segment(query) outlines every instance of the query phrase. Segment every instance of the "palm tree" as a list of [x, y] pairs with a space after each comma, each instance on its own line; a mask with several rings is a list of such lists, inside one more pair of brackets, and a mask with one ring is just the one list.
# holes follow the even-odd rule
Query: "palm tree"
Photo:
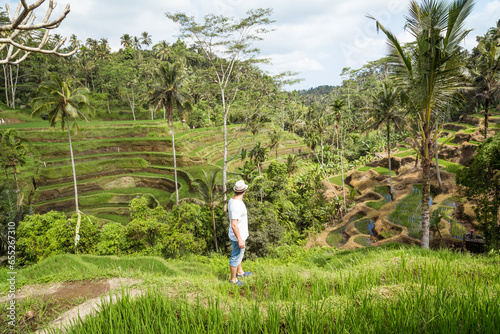
[[132, 39], [132, 44], [130, 45], [134, 48], [133, 49], [137, 51], [141, 49], [141, 44], [139, 38], [136, 36], [135, 35]]
[[128, 34], [125, 34], [120, 37], [121, 45], [125, 48], [130, 47], [132, 44], [132, 37]]
[[174, 64], [167, 62], [164, 66], [160, 66], [159, 70], [156, 75], [158, 85], [153, 92], [150, 99], [151, 103], [155, 105], [155, 111], [162, 106], [167, 118], [167, 122], [171, 124], [172, 147], [174, 160], [174, 173], [176, 192], [176, 205], [179, 205], [179, 199], [177, 177], [176, 159], [173, 116], [173, 111], [175, 107], [178, 111], [183, 111], [191, 108], [190, 102], [192, 97], [184, 90], [184, 84], [186, 80], [185, 76], [181, 71], [180, 65], [176, 63]]
[[74, 120], [74, 129], [78, 130], [76, 119], [80, 116], [87, 120], [82, 111], [86, 110], [90, 105], [87, 97], [88, 89], [83, 87], [74, 88], [74, 82], [70, 80], [62, 81], [58, 75], [53, 74], [50, 76], [51, 80], [39, 86], [37, 93], [37, 97], [32, 100], [33, 111], [32, 116], [45, 112], [48, 116], [50, 126], [54, 127], [57, 121], [61, 121], [61, 129], [67, 128], [73, 176], [75, 199], [75, 209], [78, 216], [75, 239], [75, 247], [79, 239], [79, 229], [81, 218], [81, 214], [79, 208], [77, 183], [70, 126], [70, 118]]
[[157, 44], [154, 45], [153, 48], [154, 53], [155, 57], [156, 57], [161, 60], [164, 61], [168, 60], [169, 48], [169, 44], [164, 39]]
[[342, 134], [342, 129], [344, 129], [344, 136], [346, 133], [347, 124], [341, 124], [344, 122], [343, 117], [343, 113], [342, 109], [346, 103], [338, 98], [331, 104], [333, 111], [334, 120], [335, 124], [335, 134], [332, 138], [332, 153], [333, 155], [334, 140], [337, 140], [336, 146], [340, 156], [341, 168], [341, 176], [342, 182], [343, 196], [344, 212], [347, 211], [345, 190], [343, 161], [344, 149], [344, 137]]
[[391, 144], [390, 140], [391, 124], [392, 122], [397, 128], [403, 122], [404, 117], [399, 108], [398, 107], [401, 91], [399, 87], [394, 87], [386, 82], [383, 82], [382, 89], [378, 94], [373, 96], [373, 107], [365, 108], [368, 110], [367, 121], [372, 124], [364, 130], [371, 130], [378, 129], [385, 125], [387, 133], [387, 151], [389, 172], [390, 188], [391, 197], [393, 198], [394, 194], [394, 190], [392, 181], [391, 160]]
[[267, 159], [267, 155], [266, 148], [261, 146], [261, 142], [257, 142], [256, 144], [249, 153], [249, 157], [252, 158], [257, 166], [259, 173], [260, 176], [261, 174], [261, 166], [263, 162]]
[[417, 133], [413, 133], [414, 144], [420, 153], [421, 161], [423, 190], [422, 191], [422, 248], [429, 248], [430, 198], [430, 165], [435, 149], [434, 144], [441, 131], [440, 127], [435, 128], [436, 117], [431, 117], [437, 113], [442, 112], [448, 102], [454, 99], [458, 91], [465, 88], [461, 76], [462, 64], [459, 56], [460, 44], [470, 31], [464, 30], [464, 21], [470, 13], [473, 7], [473, 0], [456, 0], [452, 2], [433, 0], [424, 0], [421, 6], [412, 0], [409, 9], [409, 14], [406, 20], [406, 27], [416, 40], [406, 50], [401, 45], [396, 36], [389, 31], [377, 20], [376, 24], [378, 29], [382, 30], [388, 39], [396, 74], [404, 86], [414, 98], [412, 102], [418, 109], [418, 128]]
[[141, 34], [141, 38], [140, 36], [141, 44], [148, 46], [146, 47], [149, 47], [151, 45], [152, 41], [151, 35], [147, 32], [146, 31], [142, 33]]
[[204, 203], [210, 208], [212, 215], [213, 229], [214, 243], [216, 252], [218, 252], [218, 248], [214, 210], [219, 203], [219, 200], [222, 195], [219, 191], [216, 181], [217, 175], [220, 169], [215, 169], [208, 175], [203, 169], [203, 178], [194, 180], [194, 184], [195, 184], [199, 192], [203, 198]]
[[278, 153], [279, 145], [281, 138], [282, 133], [275, 130], [274, 129], [272, 133], [269, 133], [270, 143], [270, 147], [269, 145], [270, 151], [274, 148], [276, 149], [276, 159], [278, 159]]

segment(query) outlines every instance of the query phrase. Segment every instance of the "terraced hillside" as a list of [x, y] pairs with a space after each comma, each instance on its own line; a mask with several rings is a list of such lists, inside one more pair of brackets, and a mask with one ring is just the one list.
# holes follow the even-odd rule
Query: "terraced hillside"
[[[415, 168], [415, 153], [407, 143], [399, 143], [397, 148], [391, 153], [391, 161], [395, 194], [394, 200], [389, 194], [388, 160], [385, 156], [372, 164], [347, 173], [346, 183], [357, 190], [358, 195], [353, 202], [353, 207], [341, 222], [325, 231], [312, 242], [343, 248], [355, 248], [395, 241], [410, 244], [419, 244], [421, 237], [421, 176], [419, 170]], [[459, 247], [464, 234], [475, 227], [472, 217], [474, 217], [472, 204], [459, 196], [455, 182], [455, 174], [458, 169], [469, 164], [477, 151], [479, 145], [484, 139], [482, 132], [483, 128], [483, 115], [472, 115], [463, 119], [461, 123], [445, 123], [443, 135], [439, 140], [443, 145], [440, 151], [439, 163], [443, 187], [441, 193], [436, 193], [431, 199], [431, 213], [436, 210], [445, 217], [441, 221], [440, 233], [442, 237], [430, 243], [444, 243], [452, 247]], [[500, 117], [498, 113], [491, 118], [490, 132], [491, 136], [500, 131]], [[341, 180], [337, 175], [329, 179], [339, 186]], [[434, 176], [432, 183], [434, 189], [438, 189], [438, 181]]]
[[[170, 127], [163, 121], [139, 121], [135, 122], [80, 122], [80, 133], [73, 135], [73, 147], [78, 185], [80, 207], [83, 212], [105, 219], [126, 223], [128, 219], [128, 205], [135, 196], [144, 195], [163, 206], [171, 204], [175, 197], [175, 190]], [[40, 213], [56, 210], [68, 212], [74, 211], [74, 191], [69, 146], [66, 132], [58, 128], [49, 128], [47, 124], [38, 122], [13, 124], [21, 136], [28, 139], [40, 155], [40, 163], [35, 167], [21, 168], [20, 181], [36, 188], [33, 205], [35, 212]], [[222, 166], [223, 152], [223, 141], [221, 128], [209, 128], [191, 129], [180, 123], [175, 125], [175, 137], [180, 197], [197, 197], [191, 185], [194, 178], [201, 177], [203, 170], [208, 171]], [[250, 151], [257, 141], [266, 147], [270, 143], [269, 132], [277, 129], [271, 124], [265, 124], [255, 136], [239, 125], [232, 125], [228, 127], [230, 143], [228, 154], [234, 156], [243, 148]], [[297, 136], [283, 131], [278, 150], [278, 156], [308, 151], [307, 147]], [[229, 171], [235, 171], [241, 162], [238, 156], [229, 165]], [[269, 156], [270, 160], [275, 159], [275, 148]]]

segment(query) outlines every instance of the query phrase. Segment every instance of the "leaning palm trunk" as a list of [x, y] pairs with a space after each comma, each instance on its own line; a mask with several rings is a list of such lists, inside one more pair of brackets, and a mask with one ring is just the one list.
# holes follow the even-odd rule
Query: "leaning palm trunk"
[[175, 141], [174, 134], [174, 129], [173, 120], [172, 122], [171, 128], [172, 136], [172, 148], [173, 152], [174, 168], [174, 177], [176, 196], [176, 205], [179, 205], [179, 201], [178, 184], [177, 174], [176, 161]]
[[485, 106], [484, 109], [485, 115], [484, 119], [485, 123], [484, 128], [484, 135], [485, 141], [488, 137], [488, 133], [489, 117], [489, 98], [487, 98], [485, 102]]
[[215, 249], [217, 253], [218, 251], [218, 247], [216, 231], [215, 216], [214, 212], [214, 208], [215, 207], [211, 206], [212, 219], [213, 225], [214, 239]]
[[430, 158], [422, 158], [421, 162], [422, 170], [422, 231], [422, 244], [423, 248], [429, 248], [429, 240], [430, 218], [430, 211], [429, 213], [430, 205]]
[[439, 163], [439, 159], [438, 144], [437, 139], [435, 142], [435, 154], [436, 172], [437, 178], [439, 186], [439, 189], [442, 189], [442, 181], [440, 173]]
[[79, 233], [81, 218], [81, 214], [79, 209], [78, 198], [77, 182], [76, 175], [76, 170], [74, 160], [73, 150], [72, 146], [71, 133], [69, 123], [69, 116], [70, 115], [66, 114], [67, 127], [69, 143], [72, 168], [74, 185], [75, 199], [75, 208], [77, 215], [77, 221], [75, 229], [75, 253], [79, 252], [77, 246], [80, 238]]
[[387, 147], [388, 157], [388, 163], [389, 173], [390, 189], [391, 199], [394, 200], [394, 191], [392, 179], [391, 157], [391, 151], [390, 132], [390, 125], [388, 122], [387, 127], [387, 141], [388, 149]]

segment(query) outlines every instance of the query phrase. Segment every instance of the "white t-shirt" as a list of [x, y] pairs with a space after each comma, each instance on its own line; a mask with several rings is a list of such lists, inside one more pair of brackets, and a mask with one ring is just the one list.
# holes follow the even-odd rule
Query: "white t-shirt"
[[238, 227], [240, 235], [244, 242], [249, 236], [248, 227], [247, 210], [245, 205], [242, 200], [235, 200], [231, 198], [228, 203], [229, 221], [229, 230], [228, 237], [233, 241], [238, 241], [235, 235], [231, 226], [231, 222], [233, 219], [238, 220]]

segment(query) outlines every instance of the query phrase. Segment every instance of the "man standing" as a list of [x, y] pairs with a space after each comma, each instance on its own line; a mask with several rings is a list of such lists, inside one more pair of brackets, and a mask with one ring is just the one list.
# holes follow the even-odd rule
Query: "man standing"
[[235, 196], [229, 200], [228, 205], [229, 217], [230, 223], [228, 235], [232, 244], [232, 250], [231, 257], [229, 262], [231, 275], [230, 283], [240, 286], [244, 283], [240, 281], [237, 278], [246, 277], [252, 274], [251, 272], [243, 272], [241, 264], [245, 250], [245, 240], [249, 237], [248, 226], [248, 219], [246, 206], [243, 201], [243, 197], [248, 187], [243, 180], [238, 180], [233, 189], [235, 192]]

